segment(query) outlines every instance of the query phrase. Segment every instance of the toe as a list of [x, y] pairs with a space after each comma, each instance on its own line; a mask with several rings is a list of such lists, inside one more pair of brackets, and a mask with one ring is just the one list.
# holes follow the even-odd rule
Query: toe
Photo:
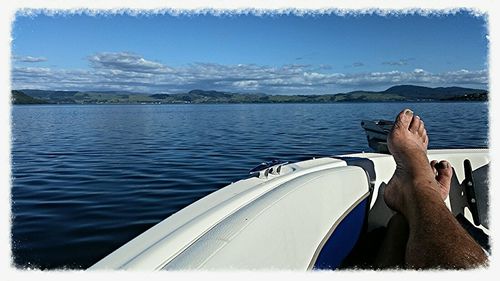
[[437, 175], [436, 179], [444, 186], [449, 186], [451, 182], [451, 179], [453, 172], [451, 164], [448, 161], [444, 160], [438, 163], [434, 164], [437, 171]]
[[425, 129], [424, 122], [420, 119], [419, 125], [417, 130], [419, 135], [422, 136], [424, 135]]
[[395, 123], [395, 127], [397, 128], [408, 129], [412, 120], [413, 116], [413, 111], [410, 110], [410, 109], [406, 109], [401, 112], [400, 112], [396, 118]]
[[410, 131], [414, 133], [417, 133], [419, 129], [421, 121], [419, 116], [414, 116], [411, 121], [409, 128]]
[[450, 163], [444, 160], [437, 163], [434, 166], [437, 172], [437, 174], [435, 178], [438, 183], [439, 183], [440, 187], [439, 192], [441, 196], [442, 199], [444, 200], [448, 197], [450, 189], [453, 171], [452, 167]]
[[434, 174], [437, 175], [437, 170], [435, 166], [438, 162], [437, 160], [432, 160], [430, 163], [430, 165], [432, 169]]
[[429, 140], [426, 130], [424, 128], [423, 136], [422, 134], [423, 142], [426, 148], [428, 146]]
[[438, 163], [436, 163], [436, 168], [438, 172], [444, 176], [451, 177], [452, 173], [452, 167], [451, 165], [448, 161], [444, 160], [443, 160]]

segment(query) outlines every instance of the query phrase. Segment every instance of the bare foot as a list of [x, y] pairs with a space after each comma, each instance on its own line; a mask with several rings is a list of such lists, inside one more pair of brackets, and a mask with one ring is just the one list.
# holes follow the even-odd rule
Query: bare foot
[[[427, 156], [428, 137], [422, 120], [409, 109], [404, 109], [396, 118], [394, 126], [387, 139], [389, 151], [393, 156], [396, 163], [396, 169], [393, 176], [385, 188], [384, 199], [387, 205], [392, 209], [405, 215], [407, 212], [407, 206], [410, 202], [414, 191], [414, 186], [434, 186], [425, 192], [435, 193], [437, 196], [441, 196], [441, 191], [436, 188], [436, 175], [430, 165]], [[423, 185], [419, 183], [427, 183]]]
[[402, 214], [408, 223], [409, 234], [405, 252], [405, 262], [408, 268], [429, 268], [433, 267], [452, 268], [469, 268], [487, 264], [487, 257], [481, 248], [459, 223], [443, 202], [443, 198], [447, 196], [451, 179], [451, 166], [445, 162], [434, 167], [430, 165], [427, 156], [428, 138], [422, 121], [407, 108], [397, 116], [395, 124], [387, 140], [389, 150], [393, 156], [396, 163], [396, 169], [384, 192], [384, 200], [388, 206]]
[[441, 196], [441, 197], [444, 201], [447, 197], [449, 193], [451, 184], [451, 180], [453, 172], [451, 165], [448, 161], [444, 160], [438, 162], [437, 160], [432, 160], [430, 164], [433, 171], [436, 176], [435, 177], [435, 178], [439, 185], [439, 192]]

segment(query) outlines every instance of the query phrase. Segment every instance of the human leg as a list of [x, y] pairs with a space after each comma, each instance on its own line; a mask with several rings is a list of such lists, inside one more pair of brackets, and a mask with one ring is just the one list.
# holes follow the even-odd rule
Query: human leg
[[396, 162], [396, 169], [384, 192], [384, 199], [389, 207], [403, 215], [408, 222], [409, 228], [408, 241], [406, 245], [405, 262], [408, 267], [415, 268], [445, 267], [450, 268], [468, 268], [485, 264], [487, 260], [486, 256], [480, 247], [459, 224], [443, 202], [443, 195], [447, 195], [450, 186], [443, 184], [437, 180], [435, 170], [428, 164], [427, 153], [428, 139], [423, 122], [409, 110], [404, 110], [398, 115], [393, 129], [388, 138], [388, 147]]
[[[405, 257], [406, 249], [409, 233], [408, 223], [403, 215], [397, 212], [390, 220], [387, 225], [387, 230], [375, 260], [375, 267], [383, 269], [394, 268], [403, 268], [405, 265]], [[445, 200], [448, 195], [450, 188], [452, 173], [453, 173], [451, 165], [445, 160], [441, 161], [433, 160], [430, 165], [435, 175], [435, 178], [438, 183], [443, 186], [440, 193], [442, 200]]]
[[399, 213], [392, 216], [387, 225], [386, 232], [383, 240], [376, 257], [374, 266], [379, 269], [400, 268], [404, 268], [405, 264], [405, 259], [406, 245], [408, 240], [409, 232], [408, 224], [404, 216]]

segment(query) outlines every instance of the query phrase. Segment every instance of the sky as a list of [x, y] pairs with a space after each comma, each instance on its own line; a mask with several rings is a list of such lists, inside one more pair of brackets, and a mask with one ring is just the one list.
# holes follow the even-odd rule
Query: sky
[[49, 15], [42, 13], [17, 13], [12, 29], [12, 89], [76, 90], [83, 91], [105, 90], [153, 93], [179, 93], [197, 89], [249, 93], [286, 94], [333, 94], [358, 90], [384, 90], [395, 85], [409, 84], [432, 87], [453, 86], [488, 89], [488, 38], [487, 17], [463, 11], [427, 15], [415, 13], [382, 15], [374, 13], [341, 15], [332, 13], [298, 15], [291, 13], [257, 15], [248, 13], [216, 15], [212, 14], [184, 14], [154, 13], [134, 15], [105, 13], [94, 15], [68, 12]]

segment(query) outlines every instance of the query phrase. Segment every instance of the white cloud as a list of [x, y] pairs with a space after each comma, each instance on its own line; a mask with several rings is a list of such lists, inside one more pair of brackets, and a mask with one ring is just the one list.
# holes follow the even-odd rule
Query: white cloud
[[383, 65], [398, 66], [404, 66], [409, 65], [410, 61], [415, 60], [412, 58], [405, 58], [394, 61], [386, 61], [382, 62]]
[[13, 89], [31, 88], [65, 90], [122, 90], [142, 92], [184, 92], [194, 89], [220, 90], [238, 92], [258, 91], [273, 94], [300, 94], [333, 93], [352, 90], [364, 90], [381, 89], [400, 84], [414, 84], [434, 87], [455, 85], [460, 86], [485, 88], [488, 83], [488, 70], [475, 71], [463, 69], [455, 71], [442, 73], [432, 73], [421, 69], [405, 72], [395, 70], [382, 72], [333, 73], [313, 65], [295, 64], [284, 65], [280, 67], [272, 66], [249, 64], [225, 65], [213, 63], [196, 63], [180, 67], [170, 67], [164, 64], [147, 59], [135, 54], [122, 52], [120, 53], [99, 53], [88, 57], [91, 69], [85, 70], [70, 70], [54, 69], [43, 67], [27, 67], [15, 66], [12, 70]]
[[170, 71], [170, 69], [160, 63], [155, 62], [147, 60], [135, 54], [123, 52], [119, 53], [101, 53], [93, 55], [88, 58], [93, 67], [98, 69], [117, 70], [125, 72], [153, 73], [165, 73]]
[[16, 62], [32, 63], [43, 62], [47, 61], [47, 59], [43, 57], [24, 56], [23, 56], [14, 56], [13, 59]]
[[254, 80], [246, 80], [244, 81], [240, 81], [234, 82], [232, 83], [234, 87], [245, 89], [254, 89], [258, 88], [259, 84], [259, 82]]

